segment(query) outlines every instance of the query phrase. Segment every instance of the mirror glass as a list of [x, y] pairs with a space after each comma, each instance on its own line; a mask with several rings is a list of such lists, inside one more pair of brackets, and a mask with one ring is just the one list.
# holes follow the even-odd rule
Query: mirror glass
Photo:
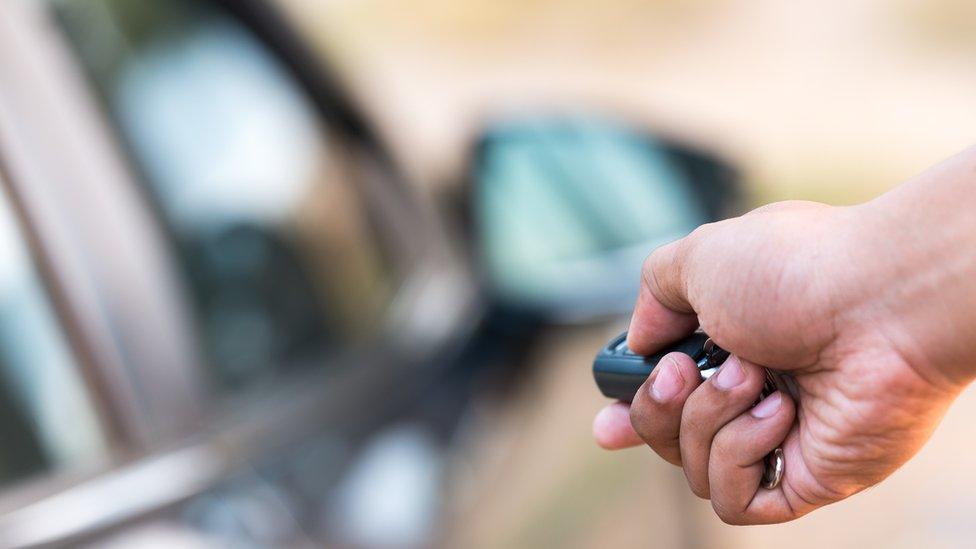
[[494, 298], [508, 308], [526, 309], [554, 320], [571, 321], [626, 312], [634, 305], [643, 259], [657, 246], [679, 238], [710, 219], [708, 209], [699, 186], [693, 184], [670, 147], [639, 131], [602, 120], [578, 118], [522, 120], [496, 125], [481, 140], [474, 169], [474, 213], [482, 263]]

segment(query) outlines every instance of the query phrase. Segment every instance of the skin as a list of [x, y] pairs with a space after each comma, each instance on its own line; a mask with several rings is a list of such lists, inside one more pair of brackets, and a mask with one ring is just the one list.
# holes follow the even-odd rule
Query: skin
[[[740, 217], [702, 226], [686, 238], [655, 250], [644, 264], [641, 290], [631, 322], [628, 343], [635, 352], [648, 355], [700, 327], [732, 355], [714, 377], [703, 383], [690, 357], [673, 352], [656, 368], [631, 404], [613, 403], [598, 414], [593, 426], [597, 443], [610, 450], [645, 444], [666, 460], [683, 468], [691, 492], [710, 500], [717, 515], [729, 524], [768, 524], [792, 520], [879, 483], [906, 462], [924, 445], [954, 399], [976, 373], [976, 150], [961, 153], [873, 201], [850, 208], [804, 202], [770, 204]], [[762, 386], [762, 366], [787, 372], [795, 378], [800, 398], [775, 393], [753, 408]], [[759, 487], [763, 456], [778, 446], [785, 451], [786, 469], [780, 486], [770, 491]]]

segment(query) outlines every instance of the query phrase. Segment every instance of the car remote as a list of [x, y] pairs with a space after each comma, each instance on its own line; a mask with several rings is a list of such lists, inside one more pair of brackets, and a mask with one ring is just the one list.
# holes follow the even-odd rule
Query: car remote
[[[700, 330], [657, 353], [646, 356], [637, 355], [628, 348], [626, 332], [612, 339], [595, 357], [593, 365], [593, 374], [600, 391], [607, 397], [627, 402], [631, 402], [652, 371], [664, 356], [672, 352], [683, 352], [695, 361], [704, 379], [710, 377], [728, 357], [729, 353], [714, 343], [707, 334]], [[772, 489], [778, 486], [785, 468], [785, 460], [782, 448], [777, 448], [766, 457], [762, 484], [763, 488]], [[788, 384], [783, 376], [768, 369], [764, 369], [766, 378], [760, 399], [778, 390], [782, 390], [796, 398], [796, 393]]]
[[647, 356], [636, 355], [627, 346], [627, 332], [614, 338], [599, 352], [594, 361], [593, 372], [598, 387], [605, 396], [623, 401], [630, 402], [656, 365], [666, 354], [677, 351], [689, 355], [698, 365], [699, 369], [706, 379], [729, 356], [728, 352], [713, 344], [706, 333], [698, 331], [658, 353]]

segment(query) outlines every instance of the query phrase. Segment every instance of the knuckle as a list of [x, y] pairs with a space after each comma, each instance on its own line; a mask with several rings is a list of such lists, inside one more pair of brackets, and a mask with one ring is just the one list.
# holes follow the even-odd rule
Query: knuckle
[[660, 259], [661, 250], [667, 245], [664, 246], [660, 246], [651, 251], [645, 258], [642, 265], [642, 272], [645, 276], [654, 269], [654, 263]]
[[681, 437], [687, 440], [697, 440], [701, 438], [701, 434], [710, 431], [711, 418], [709, 414], [705, 413], [701, 406], [699, 406], [689, 398], [685, 405], [680, 422], [680, 431]]
[[689, 488], [692, 493], [699, 498], [706, 500], [710, 499], [710, 491], [707, 482], [701, 482], [694, 480], [692, 476], [686, 469], [686, 477]]
[[657, 247], [645, 258], [642, 268], [642, 272], [646, 283], [651, 286], [656, 275], [662, 274], [660, 270], [664, 267], [669, 266], [672, 261], [671, 257], [675, 255], [676, 247], [681, 241], [674, 242]]
[[746, 362], [741, 362], [746, 374], [745, 382], [742, 386], [742, 391], [753, 397], [757, 397], [766, 381], [765, 374], [762, 367]]
[[739, 510], [730, 507], [717, 500], [711, 500], [713, 510], [720, 520], [726, 524], [736, 526], [749, 524], [749, 522], [746, 518], [744, 513]]
[[706, 242], [718, 229], [722, 222], [702, 224], [685, 237], [659, 247], [652, 251], [644, 262], [642, 270], [642, 285], [666, 307], [673, 310], [687, 312], [689, 305], [695, 303], [692, 280], [696, 272], [694, 257]]
[[720, 222], [712, 222], [708, 223], [702, 224], [697, 227], [683, 240], [692, 241], [697, 241], [707, 236], [712, 232], [713, 232]]
[[737, 457], [736, 446], [736, 440], [732, 432], [726, 428], [719, 431], [713, 439], [711, 450], [711, 459], [719, 463], [735, 462]]
[[659, 438], [660, 438], [653, 427], [653, 423], [650, 419], [651, 413], [645, 405], [639, 405], [635, 402], [631, 407], [630, 412], [630, 421], [633, 428], [640, 438], [650, 445], [654, 446]]
[[747, 216], [772, 213], [785, 212], [790, 212], [807, 209], [821, 208], [825, 205], [821, 203], [805, 200], [793, 199], [770, 203], [758, 207], [745, 214]]
[[716, 311], [710, 307], [706, 310], [699, 313], [699, 324], [701, 329], [711, 337], [714, 341], [723, 341], [726, 337], [726, 322], [725, 315], [720, 311]]
[[642, 271], [645, 278], [645, 282], [651, 290], [657, 288], [657, 281], [662, 279], [666, 273], [664, 270], [672, 268], [681, 241], [677, 241], [659, 247], [652, 251], [645, 260]]
[[631, 424], [637, 434], [646, 440], [645, 432], [647, 421], [647, 415], [643, 408], [645, 407], [639, 405], [635, 402], [631, 406], [629, 415]]
[[686, 253], [682, 250], [686, 249], [685, 238], [657, 248], [646, 258], [642, 272], [642, 285], [660, 302], [666, 307], [675, 310], [683, 309], [681, 294], [683, 290], [684, 274], [682, 270], [684, 263], [682, 258]]
[[725, 391], [720, 390], [708, 382], [704, 382], [687, 397], [682, 414], [682, 423], [687, 422], [689, 427], [698, 429], [712, 425], [715, 420], [715, 410], [723, 406], [728, 397]]

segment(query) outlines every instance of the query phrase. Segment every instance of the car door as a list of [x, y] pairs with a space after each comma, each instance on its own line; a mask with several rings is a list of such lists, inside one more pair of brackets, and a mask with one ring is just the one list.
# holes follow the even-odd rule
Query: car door
[[140, 4], [111, 1], [43, 3], [12, 1], [0, 28], [0, 155], [6, 184], [46, 271], [68, 338], [88, 374], [83, 378], [104, 426], [109, 467], [48, 492], [17, 500], [0, 519], [0, 537], [23, 545], [85, 538], [179, 503], [208, 490], [241, 469], [277, 459], [286, 449], [323, 432], [331, 433], [338, 447], [370, 430], [410, 398], [410, 387], [425, 383], [478, 318], [473, 289], [426, 200], [405, 185], [368, 128], [264, 4], [177, 1]]

